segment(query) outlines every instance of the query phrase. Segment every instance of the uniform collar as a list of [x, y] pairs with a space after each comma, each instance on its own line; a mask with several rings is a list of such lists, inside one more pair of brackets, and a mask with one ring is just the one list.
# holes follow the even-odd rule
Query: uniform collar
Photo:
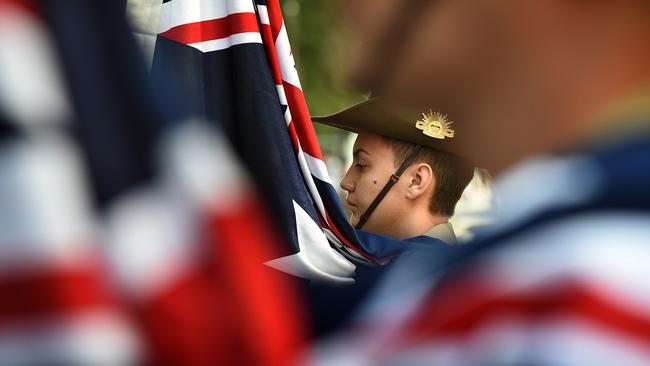
[[452, 224], [448, 223], [443, 223], [435, 226], [425, 233], [426, 236], [441, 240], [449, 245], [455, 245], [458, 243]]

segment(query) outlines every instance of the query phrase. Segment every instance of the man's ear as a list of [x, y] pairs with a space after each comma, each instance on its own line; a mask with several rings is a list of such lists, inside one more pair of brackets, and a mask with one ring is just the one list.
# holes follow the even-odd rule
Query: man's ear
[[406, 197], [410, 199], [415, 199], [428, 191], [429, 187], [435, 186], [435, 177], [432, 169], [430, 165], [425, 163], [419, 163], [411, 167], [410, 181], [406, 193]]

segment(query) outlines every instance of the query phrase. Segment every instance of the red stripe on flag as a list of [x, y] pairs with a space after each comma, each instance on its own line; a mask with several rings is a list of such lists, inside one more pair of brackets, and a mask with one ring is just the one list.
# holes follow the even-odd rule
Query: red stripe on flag
[[281, 71], [276, 54], [274, 39], [269, 25], [262, 24], [261, 29], [261, 33], [266, 53], [270, 66], [271, 70], [276, 86], [281, 86], [283, 83], [282, 78]]
[[219, 236], [215, 254], [220, 266], [224, 271], [221, 276], [217, 276], [217, 280], [222, 279], [229, 274], [240, 272], [240, 275], [227, 277], [231, 280], [231, 288], [237, 299], [238, 310], [241, 312], [237, 326], [244, 332], [251, 347], [255, 347], [263, 361], [256, 364], [292, 364], [305, 338], [305, 328], [306, 320], [292, 279], [284, 274], [260, 264], [269, 259], [278, 257], [278, 250], [281, 246], [280, 234], [268, 219], [269, 215], [261, 204], [262, 200], [251, 192], [246, 201], [241, 203], [237, 210], [232, 210], [226, 215], [217, 215], [213, 217], [214, 230]]
[[[292, 118], [292, 122], [295, 124], [294, 128], [297, 133], [298, 139], [300, 146], [307, 154], [322, 161], [323, 157], [310, 116], [303, 92], [298, 88], [282, 79], [278, 56], [275, 47], [275, 40], [276, 40], [283, 21], [278, 2], [276, 1], [269, 1], [267, 7], [271, 25], [263, 25], [262, 31], [263, 42], [266, 48], [266, 52], [275, 81], [276, 85], [282, 85], [285, 93]], [[298, 147], [294, 145], [296, 152]]]
[[293, 121], [288, 125], [287, 129], [288, 127], [289, 136], [291, 140], [294, 152], [297, 156], [299, 152], [300, 144], [297, 132], [294, 125]]
[[466, 335], [479, 330], [481, 326], [506, 314], [515, 315], [525, 320], [542, 321], [550, 317], [570, 315], [610, 329], [618, 331], [645, 343], [650, 347], [650, 318], [623, 308], [602, 295], [603, 291], [597, 291], [591, 286], [567, 279], [562, 282], [539, 284], [524, 290], [503, 294], [498, 292], [498, 285], [485, 279], [489, 277], [482, 273], [479, 277], [475, 274], [462, 280], [455, 280], [444, 283], [443, 287], [433, 293], [406, 328], [398, 343], [413, 344], [424, 340], [428, 342], [438, 337]]
[[224, 294], [215, 285], [205, 269], [197, 266], [196, 271], [176, 280], [174, 284], [152, 299], [143, 303], [137, 310], [143, 324], [142, 329], [151, 352], [148, 357], [152, 364], [167, 365], [203, 365], [230, 364], [233, 360], [232, 352], [229, 348], [227, 340], [231, 333], [231, 327], [225, 325], [224, 314], [230, 315], [229, 302], [224, 300]]
[[295, 124], [295, 128], [298, 134], [302, 149], [311, 156], [318, 159], [323, 160], [323, 156], [321, 151], [305, 100], [302, 90], [291, 84], [283, 81], [283, 85], [287, 99], [291, 112], [292, 120]]
[[43, 317], [48, 317], [66, 314], [70, 314], [93, 307], [114, 304], [115, 299], [110, 288], [103, 277], [99, 266], [93, 266], [89, 263], [79, 268], [56, 268], [31, 272], [3, 273], [0, 279], [0, 293], [2, 297], [0, 304], [0, 323], [39, 319]]
[[222, 18], [180, 25], [159, 34], [169, 39], [184, 44], [189, 44], [225, 38], [235, 34], [249, 32], [259, 32], [259, 29], [255, 13], [235, 13]]
[[272, 32], [273, 40], [276, 40], [280, 32], [281, 28], [283, 24], [283, 19], [280, 6], [278, 0], [267, 0], [267, 12], [269, 16], [269, 20]]
[[275, 230], [267, 212], [261, 206], [259, 197], [251, 193], [236, 205], [220, 211], [207, 213], [204, 221], [206, 225], [201, 240], [201, 256], [193, 270], [139, 309], [151, 351], [152, 364], [230, 365], [234, 364], [291, 365], [302, 346], [306, 321], [299, 300], [289, 276], [263, 265], [264, 261], [277, 257], [276, 249], [280, 246], [279, 234]]
[[[349, 248], [363, 257], [370, 262], [376, 264], [380, 264], [382, 261], [382, 259], [390, 259], [388, 258], [378, 258], [374, 257], [363, 251], [355, 245], [346, 239], [340, 232], [336, 226], [331, 220], [326, 210], [326, 223], [327, 227], [331, 229], [335, 236], [345, 245]], [[322, 224], [323, 220], [318, 208], [316, 211], [318, 214], [319, 219]]]
[[41, 19], [43, 18], [42, 11], [38, 4], [33, 0], [0, 0], [0, 6], [16, 6], [20, 7], [24, 10]]

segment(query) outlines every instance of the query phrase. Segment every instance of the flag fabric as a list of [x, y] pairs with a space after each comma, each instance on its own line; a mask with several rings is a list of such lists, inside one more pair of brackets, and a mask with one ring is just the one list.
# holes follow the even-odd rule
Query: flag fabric
[[4, 116], [0, 131], [1, 248], [3, 253], [0, 265], [0, 364], [132, 364], [137, 363], [206, 365], [239, 363], [258, 364], [288, 364], [304, 338], [300, 306], [291, 286], [279, 273], [263, 266], [262, 261], [275, 257], [280, 241], [260, 199], [217, 128], [188, 113], [179, 97], [164, 99], [152, 88], [120, 5], [112, 2], [2, 1], [0, 31], [0, 58], [0, 63], [0, 115]]
[[196, 110], [221, 126], [257, 182], [265, 197], [270, 203], [280, 226], [284, 229], [288, 244], [279, 258], [269, 258], [268, 265], [303, 278], [350, 283], [355, 268], [354, 261], [375, 264], [383, 263], [396, 253], [361, 242], [347, 220], [325, 166], [302, 91], [278, 1], [217, 0], [169, 0], [162, 3], [159, 30], [151, 70], [152, 76], [168, 81], [162, 92], [179, 93]]
[[65, 132], [73, 115], [73, 108], [67, 98], [54, 43], [38, 4], [28, 1], [4, 1], [0, 2], [0, 116], [0, 229], [0, 365], [48, 364], [131, 364], [139, 358], [138, 343], [110, 276], [95, 233], [96, 217], [93, 213], [91, 193], [84, 177], [83, 159], [74, 142]]
[[382, 255], [358, 238], [345, 217], [322, 155], [302, 90], [281, 12], [278, 0], [257, 0], [256, 4], [262, 29], [262, 37], [281, 105], [286, 109], [284, 116], [301, 171], [305, 177], [305, 182], [317, 208], [316, 213], [321, 223], [321, 227], [335, 247], [347, 254], [368, 263], [383, 263], [389, 255]]

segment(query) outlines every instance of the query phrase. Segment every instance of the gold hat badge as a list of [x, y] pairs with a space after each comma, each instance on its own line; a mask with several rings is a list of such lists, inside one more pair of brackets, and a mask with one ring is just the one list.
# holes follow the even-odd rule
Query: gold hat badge
[[423, 131], [423, 134], [437, 139], [454, 138], [455, 131], [450, 127], [453, 122], [447, 121], [447, 117], [439, 112], [432, 112], [430, 109], [429, 114], [423, 113], [423, 118], [416, 121], [415, 127]]

